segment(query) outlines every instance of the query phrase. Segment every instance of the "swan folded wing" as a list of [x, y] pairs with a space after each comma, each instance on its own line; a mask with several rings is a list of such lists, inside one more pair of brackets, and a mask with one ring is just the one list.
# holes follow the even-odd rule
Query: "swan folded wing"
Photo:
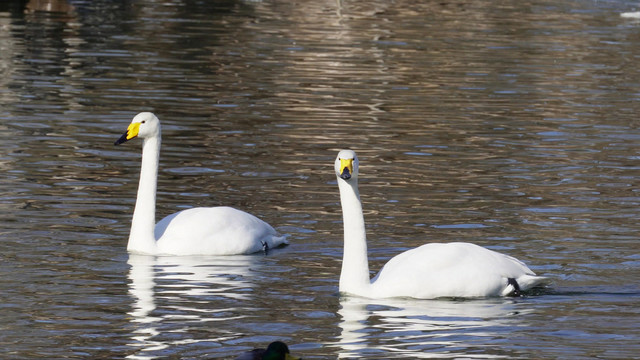
[[524, 276], [528, 281], [538, 277], [524, 264], [516, 259], [470, 243], [430, 243], [397, 255], [388, 262], [373, 280], [373, 297], [385, 297], [385, 294], [418, 298], [501, 296], [508, 286], [508, 279], [513, 278], [517, 280]]
[[217, 207], [207, 208], [201, 207], [184, 210], [166, 217], [159, 222], [155, 228], [159, 254], [190, 255], [206, 254], [213, 255], [247, 254], [262, 251], [264, 242], [271, 247], [276, 247], [284, 242], [284, 237], [279, 237], [276, 231], [267, 223], [248, 213], [229, 207]]

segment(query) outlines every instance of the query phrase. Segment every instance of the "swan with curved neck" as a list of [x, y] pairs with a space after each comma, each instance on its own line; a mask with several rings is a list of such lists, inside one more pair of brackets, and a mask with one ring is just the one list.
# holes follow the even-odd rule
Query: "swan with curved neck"
[[364, 218], [358, 188], [358, 174], [359, 162], [353, 150], [341, 150], [335, 161], [335, 168], [342, 206], [344, 229], [344, 251], [339, 286], [340, 292], [370, 298], [407, 297], [426, 299], [445, 297], [480, 297], [518, 295], [523, 291], [546, 283], [546, 278], [538, 276], [523, 263], [515, 258], [469, 243], [456, 242], [452, 243], [430, 243], [404, 252], [390, 259], [374, 278], [370, 280]]
[[142, 161], [138, 191], [131, 227], [127, 250], [134, 253], [157, 255], [227, 255], [252, 253], [286, 244], [285, 237], [281, 236], [267, 223], [248, 213], [229, 207], [199, 207], [183, 210], [168, 216], [155, 224], [155, 214], [157, 179], [161, 141], [161, 132], [160, 121], [152, 112], [142, 112], [135, 116], [125, 132], [114, 144], [118, 145], [135, 138], [142, 138]]

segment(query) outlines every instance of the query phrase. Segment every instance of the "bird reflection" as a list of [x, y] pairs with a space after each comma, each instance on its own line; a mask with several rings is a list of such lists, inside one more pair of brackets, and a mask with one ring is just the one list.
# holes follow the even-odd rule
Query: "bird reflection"
[[68, 13], [72, 13], [75, 9], [69, 2], [65, 0], [29, 0], [26, 6], [26, 11], [31, 12], [42, 11], [53, 12]]
[[[243, 316], [230, 314], [237, 314], [238, 301], [249, 300], [252, 296], [253, 282], [249, 280], [250, 275], [258, 264], [258, 256], [152, 256], [131, 254], [128, 261], [130, 267], [129, 276], [129, 293], [134, 301], [130, 313], [132, 326], [131, 345], [139, 350], [126, 358], [139, 359], [155, 358], [154, 352], [187, 341], [177, 334], [183, 333], [189, 328], [194, 328], [194, 324], [213, 321], [226, 321], [235, 318], [239, 319]], [[214, 338], [208, 338], [203, 340], [218, 342], [225, 340], [234, 334], [222, 334]], [[188, 341], [198, 341], [196, 338]]]
[[[379, 356], [383, 353], [394, 353], [401, 357], [422, 358], [437, 358], [459, 356], [461, 350], [471, 347], [483, 339], [491, 339], [503, 332], [518, 326], [518, 320], [514, 315], [523, 313], [514, 299], [484, 299], [459, 301], [447, 300], [387, 299], [374, 300], [356, 297], [342, 297], [340, 301], [341, 308], [338, 312], [341, 318], [341, 334], [337, 345], [340, 349], [338, 358], [365, 358], [369, 356]], [[483, 352], [482, 358], [501, 357], [488, 355]]]

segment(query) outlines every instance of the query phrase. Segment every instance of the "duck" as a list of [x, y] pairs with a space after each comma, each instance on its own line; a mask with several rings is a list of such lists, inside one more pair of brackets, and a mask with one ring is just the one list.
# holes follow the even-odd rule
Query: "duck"
[[236, 360], [300, 360], [300, 358], [291, 355], [288, 346], [284, 342], [280, 341], [276, 341], [271, 343], [270, 343], [266, 349], [255, 349], [245, 353], [236, 358]]
[[127, 247], [129, 253], [151, 255], [228, 255], [249, 254], [267, 250], [288, 244], [285, 236], [280, 235], [271, 225], [251, 214], [228, 206], [208, 207], [193, 207], [166, 216], [156, 224], [155, 219], [157, 181], [161, 140], [161, 124], [157, 116], [150, 112], [141, 112], [132, 119], [125, 132], [114, 144], [119, 145], [137, 138], [142, 139], [142, 153], [139, 183]]
[[374, 299], [381, 298], [406, 297], [420, 299], [493, 297], [504, 296], [520, 296], [529, 289], [544, 285], [547, 281], [546, 277], [538, 276], [522, 262], [516, 258], [470, 243], [462, 242], [442, 243], [432, 242], [403, 252], [391, 258], [374, 277], [370, 278], [364, 217], [358, 187], [359, 161], [355, 152], [349, 149], [339, 151], [334, 166], [338, 184], [343, 218], [344, 234], [344, 249], [339, 284], [339, 293]]

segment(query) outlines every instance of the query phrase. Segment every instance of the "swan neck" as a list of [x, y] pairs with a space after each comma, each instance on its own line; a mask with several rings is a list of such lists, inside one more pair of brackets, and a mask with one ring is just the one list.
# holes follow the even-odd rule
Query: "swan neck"
[[158, 167], [159, 166], [160, 136], [145, 138], [143, 144], [140, 176], [138, 189], [136, 203], [133, 215], [129, 241], [127, 248], [130, 252], [152, 254], [156, 254], [156, 240], [154, 235], [155, 223], [155, 211]]
[[339, 287], [339, 291], [364, 296], [370, 291], [371, 284], [369, 272], [365, 225], [361, 203], [356, 180], [348, 182], [338, 178], [343, 216], [344, 232], [344, 249], [342, 266]]

